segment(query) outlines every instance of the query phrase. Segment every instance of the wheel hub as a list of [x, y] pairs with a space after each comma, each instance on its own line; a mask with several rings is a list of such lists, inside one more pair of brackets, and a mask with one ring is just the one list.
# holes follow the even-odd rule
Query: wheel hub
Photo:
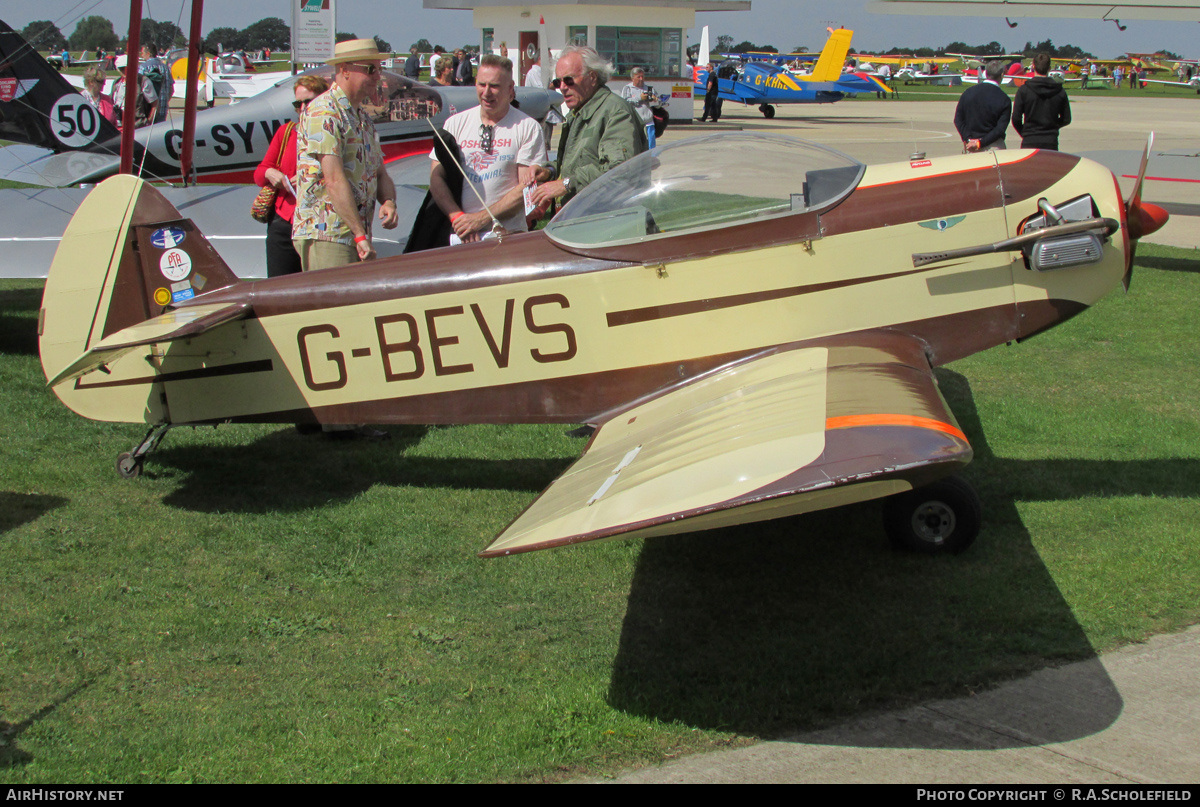
[[940, 544], [953, 533], [956, 523], [956, 519], [953, 509], [941, 501], [931, 501], [924, 504], [915, 510], [912, 517], [912, 528], [914, 533], [923, 540], [936, 544]]

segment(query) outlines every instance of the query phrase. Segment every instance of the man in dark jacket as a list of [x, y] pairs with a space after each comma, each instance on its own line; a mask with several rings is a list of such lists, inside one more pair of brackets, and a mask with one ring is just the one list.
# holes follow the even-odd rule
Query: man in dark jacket
[[1036, 76], [1018, 89], [1014, 100], [1012, 120], [1013, 127], [1022, 137], [1021, 147], [1058, 150], [1058, 131], [1071, 122], [1069, 99], [1063, 87], [1048, 76], [1051, 60], [1047, 53], [1038, 53], [1033, 60], [1033, 68]]
[[995, 59], [985, 66], [985, 80], [961, 93], [954, 119], [955, 126], [964, 144], [964, 152], [1006, 148], [1005, 136], [1011, 117], [1012, 103], [1008, 96], [1000, 87], [1005, 65]]

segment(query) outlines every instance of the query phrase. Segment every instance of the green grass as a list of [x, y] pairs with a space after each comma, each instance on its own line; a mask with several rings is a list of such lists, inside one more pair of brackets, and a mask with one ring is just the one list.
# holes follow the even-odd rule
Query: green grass
[[1079, 658], [1200, 621], [1200, 380], [1193, 301], [1200, 295], [1200, 260], [1195, 252], [1143, 246], [1130, 295], [1113, 294], [1087, 313], [1024, 344], [983, 353], [938, 372], [944, 389], [978, 453], [967, 473], [985, 500], [984, 532], [963, 556], [931, 559], [897, 554], [885, 545], [876, 504], [694, 535], [594, 545], [486, 561], [474, 557], [583, 447], [557, 427], [394, 428], [390, 444], [344, 446], [267, 425], [173, 431], [135, 482], [119, 479], [112, 463], [143, 434], [138, 427], [82, 421], [46, 391], [35, 349], [39, 283], [0, 281], [0, 569], [0, 782], [421, 781], [532, 781], [611, 772], [632, 765], [828, 724], [870, 710], [977, 691], [1047, 664]]

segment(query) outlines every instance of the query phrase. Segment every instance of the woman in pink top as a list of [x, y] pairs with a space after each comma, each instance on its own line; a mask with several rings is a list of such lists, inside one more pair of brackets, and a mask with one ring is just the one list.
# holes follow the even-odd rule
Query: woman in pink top
[[[296, 202], [294, 192], [297, 164], [296, 127], [284, 125], [277, 130], [263, 160], [255, 171], [255, 183], [263, 188], [269, 185], [276, 189], [274, 214], [269, 223], [266, 243], [267, 275], [271, 277], [301, 272], [300, 260], [292, 242], [292, 219]], [[329, 85], [324, 78], [308, 74], [297, 79], [294, 89], [295, 99], [293, 104], [298, 114], [302, 114], [309, 102], [327, 90]], [[288, 139], [284, 143], [285, 131]]]
[[106, 81], [105, 71], [93, 65], [87, 68], [84, 75], [84, 90], [81, 95], [106, 119], [116, 126], [117, 122], [114, 104], [111, 97], [103, 93], [103, 88]]

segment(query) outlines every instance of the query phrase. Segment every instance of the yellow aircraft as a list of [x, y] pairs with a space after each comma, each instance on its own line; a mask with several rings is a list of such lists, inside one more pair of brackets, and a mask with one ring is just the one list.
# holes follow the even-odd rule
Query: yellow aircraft
[[928, 552], [963, 550], [982, 525], [979, 499], [956, 472], [970, 461], [973, 450], [937, 387], [934, 368], [984, 349], [1026, 339], [1078, 314], [1130, 276], [1136, 239], [1162, 226], [1166, 212], [1140, 200], [1140, 186], [1123, 202], [1111, 171], [1084, 158], [1054, 151], [1008, 150], [868, 166], [823, 146], [768, 134], [730, 133], [686, 139], [638, 156], [589, 185], [542, 230], [306, 274], [239, 282], [203, 235], [150, 185], [130, 176], [111, 177], [91, 192], [72, 219], [50, 270], [39, 318], [40, 361], [56, 395], [76, 413], [99, 420], [149, 424], [145, 440], [117, 460], [122, 475], [137, 476], [148, 452], [174, 425], [237, 422], [417, 424], [496, 423], [584, 423], [593, 432], [582, 456], [480, 554], [496, 556], [593, 540], [686, 532], [779, 517], [883, 497], [886, 531], [897, 544]]

